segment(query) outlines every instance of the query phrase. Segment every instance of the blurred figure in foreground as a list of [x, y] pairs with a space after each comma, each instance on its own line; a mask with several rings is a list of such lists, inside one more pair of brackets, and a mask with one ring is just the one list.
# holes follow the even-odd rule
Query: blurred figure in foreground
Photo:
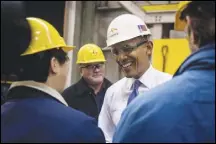
[[6, 98], [5, 96], [10, 86], [11, 82], [17, 80], [17, 74], [19, 70], [19, 60], [20, 56], [27, 48], [30, 42], [31, 38], [31, 30], [29, 25], [26, 19], [25, 5], [25, 1], [1, 1], [1, 104], [5, 103]]
[[92, 118], [76, 110], [69, 107], [60, 94], [64, 89], [69, 67], [69, 60], [67, 53], [75, 47], [71, 46], [67, 46], [63, 38], [59, 34], [57, 30], [49, 23], [39, 18], [27, 18], [27, 20], [30, 25], [32, 32], [32, 39], [30, 44], [26, 51], [21, 54], [20, 70], [18, 75], [19, 81], [12, 83], [7, 94], [7, 101], [1, 107], [1, 142], [6, 143], [10, 142], [23, 143], [29, 143], [36, 142], [34, 143], [62, 142], [60, 143], [69, 142], [74, 142], [78, 143], [83, 142], [106, 142], [102, 131], [97, 126], [97, 122]]

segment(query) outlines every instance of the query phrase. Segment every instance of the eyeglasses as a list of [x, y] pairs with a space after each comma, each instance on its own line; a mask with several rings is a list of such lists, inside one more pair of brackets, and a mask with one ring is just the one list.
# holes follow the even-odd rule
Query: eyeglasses
[[144, 41], [142, 41], [134, 46], [129, 45], [127, 44], [122, 47], [118, 49], [113, 47], [112, 49], [111, 47], [111, 51], [114, 56], [118, 56], [121, 52], [122, 53], [128, 54], [135, 50], [142, 45], [148, 42], [148, 40]]
[[95, 68], [100, 69], [104, 67], [104, 63], [99, 63], [101, 64], [90, 64], [83, 66], [80, 67], [82, 68], [86, 68], [90, 70], [94, 70], [97, 69]]

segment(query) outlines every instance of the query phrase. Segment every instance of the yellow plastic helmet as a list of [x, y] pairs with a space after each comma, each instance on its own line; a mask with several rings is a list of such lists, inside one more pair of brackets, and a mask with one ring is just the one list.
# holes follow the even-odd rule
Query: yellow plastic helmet
[[28, 23], [29, 22], [32, 32], [32, 39], [29, 46], [26, 50], [21, 56], [34, 54], [40, 52], [45, 51], [51, 49], [58, 48], [62, 48], [66, 53], [74, 48], [74, 46], [67, 46], [63, 38], [63, 37], [60, 36], [58, 32], [51, 24], [44, 20], [39, 18], [29, 17], [27, 19]]
[[180, 1], [178, 5], [178, 9], [176, 13], [175, 20], [174, 29], [178, 31], [184, 31], [185, 25], [186, 25], [185, 21], [180, 20], [180, 17], [181, 13], [191, 1]]
[[77, 62], [75, 63], [80, 64], [92, 63], [99, 62], [104, 62], [106, 61], [103, 53], [101, 49], [101, 48], [94, 44], [87, 44], [83, 46], [82, 46], [79, 51], [78, 54], [77, 58]]

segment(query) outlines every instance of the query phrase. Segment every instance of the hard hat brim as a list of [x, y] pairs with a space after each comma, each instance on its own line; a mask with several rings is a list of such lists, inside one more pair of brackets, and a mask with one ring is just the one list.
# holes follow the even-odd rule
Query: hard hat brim
[[111, 38], [105, 42], [107, 42], [107, 47], [110, 47], [118, 43], [130, 40], [137, 37], [142, 36], [146, 36], [151, 35], [150, 29], [149, 31], [141, 33], [142, 34], [131, 36], [127, 36], [119, 38]]
[[63, 49], [63, 51], [68, 52], [74, 49], [76, 47], [74, 46], [65, 46], [61, 47]]
[[[38, 51], [27, 50], [27, 51], [20, 55], [22, 56], [34, 54], [48, 50], [52, 49], [56, 49], [54, 48], [48, 48], [50, 49], [45, 49]], [[62, 48], [63, 51], [67, 53], [68, 52], [74, 49], [76, 47], [74, 46], [60, 46], [58, 47]]]
[[184, 31], [186, 24], [186, 22], [181, 20], [180, 21], [180, 16], [182, 12], [186, 7], [188, 4], [192, 2], [193, 1], [184, 1], [181, 3], [179, 3], [179, 7], [176, 13], [175, 18], [174, 29], [177, 31]]
[[186, 24], [186, 22], [179, 19], [179, 17], [180, 13], [176, 15], [176, 19], [174, 25], [174, 30], [179, 31], [184, 31]]
[[106, 60], [102, 59], [101, 60], [97, 60], [83, 61], [78, 61], [75, 63], [80, 64], [86, 64], [93, 63], [102, 62], [106, 62]]

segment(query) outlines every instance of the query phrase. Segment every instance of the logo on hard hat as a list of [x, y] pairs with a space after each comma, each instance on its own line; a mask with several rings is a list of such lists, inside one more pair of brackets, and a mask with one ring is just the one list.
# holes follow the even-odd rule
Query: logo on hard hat
[[92, 53], [95, 57], [98, 53], [98, 51], [94, 50], [93, 49]]
[[144, 25], [138, 25], [138, 28], [140, 32], [147, 31], [147, 27]]
[[118, 35], [118, 29], [116, 28], [111, 28], [110, 32], [109, 33], [109, 37], [114, 37], [112, 36]]
[[116, 28], [112, 28], [111, 31], [113, 33], [118, 30]]

